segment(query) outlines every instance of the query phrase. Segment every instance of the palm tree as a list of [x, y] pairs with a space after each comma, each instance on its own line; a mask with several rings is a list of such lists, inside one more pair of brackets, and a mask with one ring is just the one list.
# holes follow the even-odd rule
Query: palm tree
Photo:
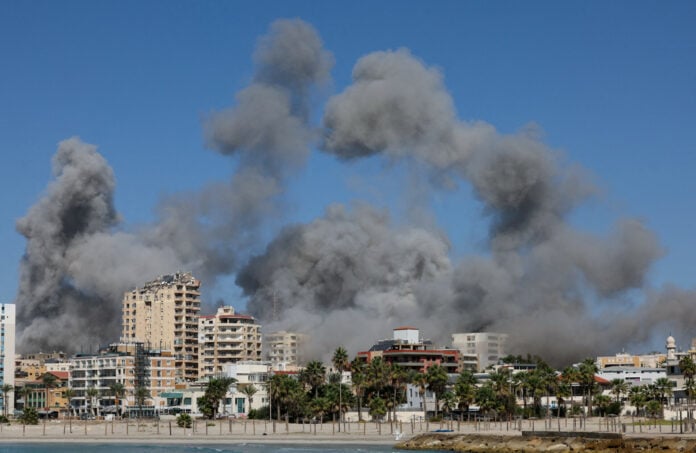
[[249, 413], [251, 410], [253, 401], [253, 397], [257, 392], [258, 391], [256, 387], [252, 384], [244, 386], [240, 390], [240, 392], [246, 396], [249, 401]]
[[391, 385], [393, 389], [393, 397], [392, 402], [393, 420], [396, 420], [396, 411], [399, 401], [399, 395], [403, 390], [404, 385], [407, 381], [408, 375], [404, 369], [395, 364], [390, 367], [389, 374], [389, 380]]
[[457, 399], [454, 393], [447, 390], [442, 396], [442, 402], [443, 400], [442, 409], [444, 414], [448, 414], [456, 407], [457, 403]]
[[439, 365], [436, 364], [429, 367], [426, 374], [427, 377], [428, 387], [435, 395], [435, 416], [437, 417], [438, 413], [440, 396], [445, 392], [448, 381], [448, 375], [445, 369]]
[[115, 400], [114, 404], [116, 407], [117, 412], [120, 417], [121, 414], [120, 400], [125, 393], [125, 386], [119, 382], [115, 382], [110, 385], [109, 389]]
[[350, 364], [352, 388], [358, 399], [358, 417], [359, 421], [362, 421], [362, 399], [366, 383], [366, 369], [365, 362], [359, 358], [355, 358]]
[[72, 403], [72, 398], [74, 398], [76, 394], [75, 390], [69, 387], [67, 387], [63, 393], [67, 401], [68, 416], [70, 433], [72, 433], [72, 408], [73, 410]]
[[48, 412], [50, 404], [49, 399], [50, 394], [49, 392], [51, 388], [55, 387], [57, 380], [56, 376], [51, 373], [46, 373], [42, 375], [41, 379], [44, 386], [44, 394], [45, 396], [44, 405], [45, 403], [46, 417]]
[[459, 409], [463, 406], [468, 414], [470, 405], [474, 402], [476, 386], [475, 388], [476, 379], [470, 371], [462, 371], [455, 382], [454, 393], [458, 403]]
[[14, 391], [14, 387], [10, 384], [3, 384], [0, 388], [1, 393], [2, 391], [3, 397], [3, 414], [7, 419], [8, 415], [8, 394]]
[[416, 373], [412, 378], [412, 383], [418, 386], [419, 394], [421, 401], [422, 407], [424, 414], [427, 413], [427, 407], [425, 399], [426, 390], [428, 385], [428, 380], [426, 374], [420, 373]]
[[639, 387], [631, 387], [628, 394], [629, 396], [629, 400], [632, 405], [636, 407], [636, 412], [640, 413], [641, 408], [645, 405], [647, 401], [646, 391], [643, 387]]
[[338, 431], [340, 432], [341, 428], [342, 416], [342, 374], [344, 370], [348, 367], [349, 363], [348, 359], [348, 355], [346, 351], [343, 347], [338, 347], [335, 351], [332, 360], [332, 362], [340, 377], [339, 382], [339, 420]]
[[142, 407], [146, 399], [150, 397], [150, 393], [147, 387], [139, 386], [134, 389], [133, 393], [135, 401], [139, 408], [139, 414], [138, 418], [142, 417]]
[[586, 392], [587, 398], [588, 414], [592, 417], [592, 395], [595, 385], [595, 375], [598, 370], [595, 360], [591, 358], [585, 358], [578, 368], [579, 372], [579, 382], [583, 387]]
[[606, 415], [606, 411], [608, 407], [611, 402], [611, 398], [609, 396], [601, 394], [599, 394], [594, 397], [594, 401], [596, 405], [597, 406], [601, 416], [602, 416]]
[[320, 386], [326, 382], [326, 370], [323, 364], [319, 361], [314, 360], [309, 362], [301, 374], [301, 378], [305, 384], [311, 387], [314, 391], [315, 398], [318, 398], [318, 391]]
[[[556, 390], [556, 394], [560, 405], [562, 402], [566, 418], [568, 415], [567, 402], [567, 398], [572, 397], [572, 390], [570, 384], [562, 380], [558, 385]], [[560, 416], [560, 410], [559, 412], [559, 418]]]
[[694, 386], [693, 384], [696, 373], [696, 364], [690, 356], [686, 355], [680, 359], [679, 366], [685, 379], [685, 387], [687, 398], [687, 405], [691, 405], [692, 391]]
[[89, 399], [90, 412], [94, 411], [93, 415], [97, 416], [95, 400], [97, 396], [98, 398], [99, 392], [95, 387], [88, 387], [85, 392], [86, 397], [90, 398]]
[[622, 379], [618, 378], [611, 381], [611, 392], [615, 397], [615, 401], [620, 404], [621, 396], [627, 393], [629, 388], [628, 383]]

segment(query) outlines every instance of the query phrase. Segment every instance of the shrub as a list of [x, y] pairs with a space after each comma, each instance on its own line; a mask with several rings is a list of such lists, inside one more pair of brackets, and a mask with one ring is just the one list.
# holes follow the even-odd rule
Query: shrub
[[177, 418], [177, 423], [178, 427], [191, 428], [192, 424], [192, 419], [190, 415], [185, 413], [181, 413]]
[[9, 423], [9, 419], [5, 416], [4, 415], [0, 415], [0, 423]]
[[22, 414], [19, 418], [22, 423], [27, 424], [34, 425], [38, 424], [39, 419], [38, 418], [38, 413], [34, 408], [28, 407], [24, 409]]
[[261, 420], [268, 419], [269, 417], [269, 408], [268, 406], [264, 406], [258, 409], [253, 409], [249, 411], [248, 418], [251, 419], [257, 419]]

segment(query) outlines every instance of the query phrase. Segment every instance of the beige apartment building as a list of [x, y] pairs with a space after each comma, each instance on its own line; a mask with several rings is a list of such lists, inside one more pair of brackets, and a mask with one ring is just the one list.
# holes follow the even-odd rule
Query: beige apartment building
[[304, 351], [305, 346], [309, 338], [307, 335], [295, 332], [281, 331], [269, 333], [264, 336], [264, 348], [266, 360], [270, 361], [274, 370], [286, 370], [291, 371], [305, 364]]
[[229, 306], [218, 307], [216, 314], [208, 316], [200, 316], [198, 325], [199, 335], [199, 373], [202, 378], [222, 374], [224, 366], [243, 361], [259, 361], [262, 357], [262, 343], [261, 326], [257, 324], [254, 317], [246, 315], [236, 314], [233, 307]]
[[122, 305], [122, 342], [141, 342], [153, 348], [172, 350], [174, 355], [177, 382], [198, 380], [198, 321], [200, 310], [200, 282], [189, 273], [178, 273], [170, 275], [166, 275], [125, 293]]

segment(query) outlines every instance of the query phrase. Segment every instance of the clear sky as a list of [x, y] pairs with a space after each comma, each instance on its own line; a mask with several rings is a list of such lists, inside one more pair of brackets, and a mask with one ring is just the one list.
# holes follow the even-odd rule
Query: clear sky
[[[658, 234], [666, 254], [651, 271], [649, 286], [658, 287], [670, 282], [684, 288], [696, 288], [693, 195], [696, 191], [696, 26], [696, 2], [628, 1], [481, 1], [277, 2], [185, 1], [5, 1], [0, 2], [0, 207], [0, 302], [13, 302], [17, 291], [18, 265], [26, 243], [14, 225], [38, 199], [50, 179], [50, 160], [59, 141], [75, 135], [97, 146], [113, 168], [117, 179], [116, 204], [127, 229], [152, 219], [153, 208], [162, 196], [198, 188], [212, 180], [227, 180], [235, 163], [205, 148], [202, 123], [211, 112], [233, 105], [234, 94], [248, 83], [253, 73], [252, 53], [257, 39], [275, 19], [298, 17], [314, 25], [334, 57], [333, 82], [325, 96], [342, 91], [350, 82], [351, 70], [357, 59], [370, 52], [405, 47], [427, 64], [441, 69], [461, 119], [487, 121], [506, 134], [533, 122], [545, 131], [545, 142], [591, 172], [604, 192], [573, 215], [572, 223], [588, 231], [605, 232], [619, 215], [639, 218]], [[351, 165], [339, 164], [333, 157], [315, 152], [302, 174], [290, 183], [291, 208], [282, 222], [306, 222], [320, 215], [329, 203], [367, 198], [399, 212], [399, 186], [377, 178], [378, 162], [366, 161]], [[455, 256], [480, 249], [486, 234], [486, 223], [467, 186], [437, 197], [434, 207], [439, 225], [449, 233]], [[243, 310], [244, 304], [229, 286], [218, 293]]]

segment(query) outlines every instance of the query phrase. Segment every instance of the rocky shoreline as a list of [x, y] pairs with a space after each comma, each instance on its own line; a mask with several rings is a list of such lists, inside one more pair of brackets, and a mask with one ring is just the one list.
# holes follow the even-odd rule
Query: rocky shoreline
[[557, 453], [590, 451], [594, 453], [638, 452], [661, 451], [661, 453], [696, 452], [696, 438], [671, 437], [623, 437], [619, 435], [612, 438], [605, 436], [594, 436], [590, 433], [582, 433], [582, 435], [572, 435], [568, 433], [552, 436], [530, 435], [517, 436], [427, 433], [419, 435], [396, 445], [396, 448], [407, 450], [436, 450], [473, 453], [523, 453], [552, 452]]

